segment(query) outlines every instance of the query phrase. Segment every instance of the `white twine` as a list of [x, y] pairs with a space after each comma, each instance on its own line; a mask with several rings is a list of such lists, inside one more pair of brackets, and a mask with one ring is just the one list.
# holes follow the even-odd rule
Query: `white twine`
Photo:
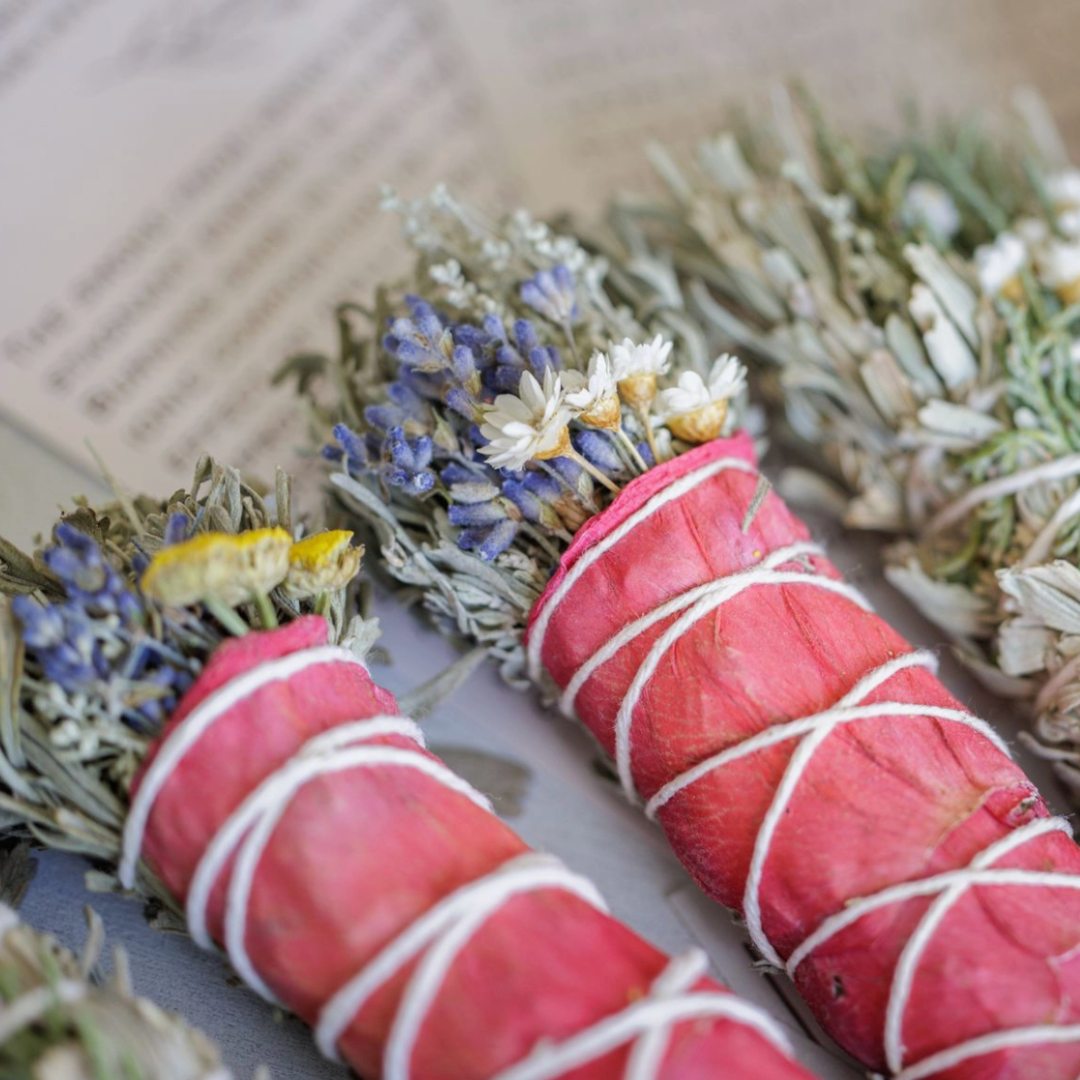
[[[246, 953], [245, 940], [251, 891], [260, 859], [278, 823], [299, 791], [318, 776], [363, 767], [404, 767], [419, 771], [491, 812], [490, 801], [440, 763], [420, 754], [424, 737], [415, 723], [397, 716], [379, 716], [344, 724], [308, 739], [295, 755], [264, 780], [222, 824], [197, 864], [185, 906], [190, 934], [201, 946], [213, 948], [206, 922], [207, 907], [217, 878], [236, 852], [225, 904], [225, 947], [233, 967], [249, 986], [271, 1001], [275, 998]], [[412, 1053], [424, 1022], [454, 961], [486, 921], [512, 897], [539, 889], [561, 889], [606, 912], [606, 906], [595, 886], [548, 855], [530, 853], [512, 858], [491, 873], [444, 897], [387, 945], [363, 970], [346, 982], [322, 1007], [315, 1030], [317, 1046], [329, 1057], [337, 1057], [336, 1044], [367, 1000], [407, 963], [424, 953], [402, 994], [384, 1050], [382, 1072], [386, 1080], [410, 1080]], [[705, 971], [704, 955], [696, 953], [672, 961], [641, 1001], [556, 1045], [541, 1040], [525, 1060], [503, 1071], [496, 1080], [550, 1080], [633, 1040], [624, 1080], [655, 1080], [676, 1023], [695, 1018], [728, 1019], [748, 1025], [789, 1055], [791, 1050], [780, 1028], [760, 1010], [727, 994], [685, 992]], [[275, 660], [226, 684], [176, 728], [154, 763], [170, 762], [155, 779], [148, 807], [182, 757], [216, 718], [267, 683], [336, 657], [317, 649], [318, 659], [286, 666]], [[393, 735], [409, 738], [414, 748], [370, 744], [371, 739]], [[0, 1030], [7, 1014], [0, 1012]], [[5, 910], [0, 908], [0, 933]]]
[[[659, 997], [649, 995], [559, 1044], [548, 1044], [521, 1062], [496, 1075], [492, 1080], [553, 1080], [657, 1028], [670, 1028], [681, 1022], [696, 1019], [730, 1020], [748, 1026], [772, 1043], [783, 1053], [791, 1055], [788, 1040], [776, 1023], [756, 1007], [730, 994], [706, 991]], [[624, 1080], [655, 1080], [657, 1060], [646, 1062], [652, 1072], [624, 1073]]]
[[930, 1056], [897, 1074], [894, 1080], [921, 1080], [952, 1068], [970, 1059], [1005, 1050], [1050, 1043], [1080, 1042], [1080, 1025], [1037, 1025], [1030, 1027], [1001, 1031], [978, 1037]]
[[[965, 710], [895, 701], [861, 704], [866, 697], [899, 672], [919, 666], [936, 672], [936, 660], [931, 653], [916, 651], [892, 659], [867, 674], [829, 710], [775, 726], [715, 754], [672, 779], [651, 797], [644, 810], [651, 819], [677, 794], [710, 773], [741, 758], [794, 738], [800, 738], [757, 833], [744, 893], [743, 911], [752, 941], [766, 960], [793, 976], [802, 962], [826, 941], [872, 911], [920, 896], [935, 897], [904, 947], [894, 970], [886, 1010], [883, 1052], [895, 1080], [919, 1080], [972, 1058], [1007, 1049], [1046, 1042], [1080, 1042], [1080, 1026], [1038, 1025], [993, 1033], [962, 1042], [904, 1069], [903, 1022], [919, 965], [932, 938], [950, 909], [970, 888], [986, 886], [1056, 887], [1080, 890], [1080, 875], [991, 867], [1000, 857], [1037, 837], [1056, 831], [1072, 833], [1063, 819], [1040, 819], [1015, 830], [977, 855], [968, 867], [889, 887], [870, 897], [858, 898], [826, 920], [792, 952], [786, 966], [764, 933], [759, 891], [773, 838], [794, 793], [817, 749], [837, 727], [855, 721], [891, 717], [926, 717], [968, 726], [1010, 758], [1009, 748], [990, 726]], [[679, 611], [685, 612], [652, 646], [621, 702], [615, 725], [615, 755], [619, 778], [628, 797], [636, 798], [632, 769], [632, 714], [664, 655], [699, 620], [744, 589], [759, 584], [806, 583], [836, 592], [869, 611], [870, 606], [852, 586], [808, 573], [783, 572], [775, 569], [799, 556], [822, 553], [815, 545], [797, 544], [774, 551], [759, 565], [686, 591], [623, 627], [575, 671], [561, 697], [562, 711], [571, 713], [578, 693], [596, 671], [649, 628]], [[676, 484], [661, 492], [579, 560], [553, 594], [535, 625], [529, 647], [530, 674], [537, 679], [544, 635], [556, 609], [585, 570], [660, 507], [693, 487]], [[636, 1057], [651, 1062], [661, 1051], [652, 1037], [635, 1046]], [[499, 1080], [547, 1080], [549, 1073], [515, 1073]], [[692, 472], [689, 476], [700, 482], [708, 477]]]
[[206, 924], [206, 911], [215, 882], [239, 842], [260, 816], [267, 812], [280, 797], [288, 782], [297, 775], [303, 762], [322, 757], [333, 750], [380, 736], [397, 734], [411, 739], [420, 746], [424, 745], [422, 733], [416, 724], [404, 718], [379, 716], [366, 720], [344, 724], [309, 739], [283, 768], [267, 777], [221, 825], [198, 862], [189, 889], [185, 910], [189, 933], [195, 942], [208, 950], [214, 946]]
[[[632, 769], [632, 727], [635, 710], [646, 687], [666, 653], [701, 619], [747, 589], [760, 585], [781, 585], [804, 584], [845, 597], [866, 611], [871, 610], [870, 605], [852, 585], [804, 571], [782, 571], [762, 564], [720, 579], [715, 590], [705, 595], [667, 629], [650, 648], [621, 702], [615, 723], [615, 759], [618, 775], [624, 791], [631, 801], [637, 801]], [[775, 554], [788, 554], [781, 562], [791, 561], [793, 548], [781, 549]]]
[[329, 749], [325, 754], [295, 759], [271, 777], [263, 790], [264, 802], [250, 831], [240, 845], [228, 890], [225, 915], [225, 937], [226, 951], [235, 970], [250, 986], [269, 1000], [274, 1000], [272, 993], [257, 973], [247, 953], [245, 945], [247, 915], [251, 891], [258, 864], [274, 830], [293, 799], [302, 787], [318, 777], [341, 771], [378, 766], [407, 768], [421, 772], [468, 798], [483, 809], [490, 811], [488, 800], [441, 763], [422, 756], [411, 750], [377, 745], [351, 745]]
[[714, 476], [730, 470], [753, 474], [758, 471], [744, 459], [730, 457], [716, 459], [686, 474], [653, 496], [609, 534], [599, 540], [580, 556], [548, 598], [532, 626], [526, 652], [530, 678], [536, 682], [541, 676], [543, 643], [551, 618], [565, 597], [584, 573], [608, 551], [633, 530], [667, 504], [680, 498]]
[[[577, 695], [594, 672], [652, 626], [673, 614], [686, 609], [705, 597], [728, 587], [730, 577], [724, 577], [695, 587], [672, 598], [643, 616], [626, 625], [577, 669], [561, 696], [560, 709], [566, 715], [571, 715]], [[754, 569], [769, 570], [799, 557], [818, 556], [825, 554], [820, 545], [803, 542], [772, 552]]]
[[512, 862], [502, 875], [492, 875], [470, 892], [456, 920], [426, 952], [401, 999], [384, 1049], [383, 1072], [384, 1080], [409, 1080], [412, 1054], [424, 1020], [457, 956], [488, 919], [513, 896], [542, 889], [557, 888], [576, 895], [606, 913], [606, 906], [592, 883], [568, 870], [552, 858], [530, 854]]
[[346, 663], [364, 667], [362, 660], [349, 650], [336, 646], [325, 646], [292, 653], [260, 665], [229, 682], [207, 697], [172, 730], [144, 775], [139, 788], [131, 802], [124, 827], [118, 877], [122, 887], [129, 889], [134, 886], [137, 861], [140, 855], [147, 822], [157, 796], [182, 759], [201, 737], [220, 717], [261, 688], [274, 682], [283, 681], [310, 667], [333, 663]]

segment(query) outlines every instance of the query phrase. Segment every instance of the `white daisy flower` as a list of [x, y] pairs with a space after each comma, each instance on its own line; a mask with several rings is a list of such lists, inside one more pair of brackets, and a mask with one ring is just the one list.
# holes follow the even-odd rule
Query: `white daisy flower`
[[590, 360], [587, 373], [570, 370], [563, 372], [562, 378], [566, 391], [565, 400], [583, 422], [595, 427], [612, 428], [619, 426], [621, 419], [621, 408], [618, 396], [617, 384], [612, 371], [612, 366], [606, 354], [596, 351]]
[[1036, 263], [1040, 282], [1046, 287], [1057, 292], [1064, 303], [1071, 304], [1080, 302], [1080, 242], [1053, 240], [1043, 246], [1037, 254]]
[[666, 342], [659, 333], [650, 343], [638, 344], [627, 338], [620, 344], [610, 346], [610, 361], [620, 397], [628, 405], [640, 413], [647, 410], [655, 398], [657, 390], [657, 377], [667, 371], [670, 363], [669, 356], [673, 342]]
[[746, 382], [746, 368], [734, 357], [724, 353], [714, 362], [707, 381], [696, 372], [690, 371], [681, 373], [677, 386], [662, 391], [660, 395], [660, 410], [668, 427], [677, 438], [696, 443], [706, 442], [719, 436], [727, 415], [728, 401], [742, 391]]
[[569, 446], [568, 422], [570, 418], [560, 377], [554, 370], [549, 368], [545, 373], [543, 385], [529, 372], [522, 373], [518, 394], [500, 394], [485, 411], [481, 432], [490, 442], [479, 451], [488, 456], [490, 464], [496, 468], [522, 469], [530, 460], [561, 456]]
[[933, 181], [919, 179], [908, 186], [900, 211], [901, 220], [909, 227], [922, 226], [943, 239], [951, 239], [961, 228], [961, 216], [954, 200], [943, 186]]
[[659, 333], [650, 343], [638, 344], [627, 338], [620, 344], [611, 346], [610, 359], [613, 375], [616, 382], [621, 382], [639, 376], [658, 376], [667, 372], [670, 362], [668, 358], [673, 345], [670, 341], [665, 342]]
[[1014, 232], [1004, 231], [991, 244], [979, 246], [975, 252], [976, 269], [983, 294], [989, 297], [995, 297], [1003, 292], [1014, 293], [1019, 289], [1018, 275], [1029, 260], [1028, 246]]

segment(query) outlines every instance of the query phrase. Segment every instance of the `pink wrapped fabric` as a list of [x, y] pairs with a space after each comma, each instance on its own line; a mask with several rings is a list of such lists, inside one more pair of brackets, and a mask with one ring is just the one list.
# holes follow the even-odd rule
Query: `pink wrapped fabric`
[[484, 799], [424, 749], [418, 731], [347, 650], [327, 647], [324, 621], [310, 616], [275, 632], [251, 634], [223, 645], [181, 704], [137, 778], [125, 835], [121, 879], [130, 883], [139, 854], [185, 905], [195, 940], [225, 944], [236, 969], [251, 985], [312, 1023], [324, 1051], [339, 1054], [363, 1076], [428, 1080], [655, 1077], [664, 1080], [809, 1080], [809, 1074], [788, 1057], [772, 1021], [706, 979], [696, 955], [671, 961], [605, 913], [593, 887], [546, 855], [535, 854], [489, 810]]
[[562, 691], [562, 707], [580, 717], [615, 760], [625, 788], [658, 820], [678, 856], [711, 898], [742, 913], [762, 955], [789, 972], [825, 1028], [863, 1064], [911, 1080], [1074, 1080], [1080, 1073], [1080, 851], [991, 730], [965, 710], [935, 677], [933, 657], [912, 650], [839, 575], [777, 495], [761, 486], [750, 440], [742, 435], [700, 447], [632, 481], [612, 506], [581, 530], [531, 617], [527, 646], [534, 679], [547, 672]]

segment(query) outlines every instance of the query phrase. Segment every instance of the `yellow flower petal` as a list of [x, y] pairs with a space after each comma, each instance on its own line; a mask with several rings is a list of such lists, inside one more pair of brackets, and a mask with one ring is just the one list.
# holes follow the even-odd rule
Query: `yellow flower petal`
[[344, 530], [330, 530], [314, 534], [292, 545], [289, 554], [289, 567], [284, 587], [289, 595], [298, 599], [344, 588], [358, 573], [364, 548], [351, 546], [353, 532]]
[[164, 549], [155, 556], [142, 578], [142, 590], [147, 597], [167, 605], [189, 605], [213, 598], [231, 607], [249, 601], [256, 595], [265, 595], [284, 580], [289, 568], [290, 535], [282, 528], [266, 528], [235, 534], [208, 532]]

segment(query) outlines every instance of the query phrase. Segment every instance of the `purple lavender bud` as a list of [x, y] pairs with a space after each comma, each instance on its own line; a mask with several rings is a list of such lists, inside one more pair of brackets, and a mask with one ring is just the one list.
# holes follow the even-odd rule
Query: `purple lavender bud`
[[452, 463], [446, 466], [440, 473], [440, 477], [445, 485], [450, 486], [458, 484], [474, 483], [482, 477], [466, 467], [456, 463]]
[[586, 460], [606, 474], [617, 474], [623, 471], [623, 465], [609, 436], [597, 430], [585, 429], [575, 433], [573, 437], [573, 445]]
[[521, 300], [551, 322], [561, 326], [569, 325], [578, 315], [572, 273], [564, 266], [560, 264], [550, 271], [541, 270], [521, 286], [520, 291]]
[[477, 418], [478, 403], [474, 397], [465, 389], [458, 387], [452, 387], [446, 393], [446, 406], [469, 421], [473, 421]]
[[485, 334], [492, 339], [504, 342], [507, 340], [506, 332], [502, 322], [497, 316], [490, 314], [484, 316], [482, 323], [482, 328]]
[[477, 526], [492, 525], [502, 521], [507, 518], [505, 508], [495, 502], [490, 501], [464, 505], [453, 504], [449, 507], [448, 512], [450, 523], [456, 526]]
[[63, 615], [58, 605], [49, 605], [43, 606], [27, 595], [16, 595], [11, 602], [11, 608], [23, 628], [23, 639], [28, 648], [37, 649], [51, 648], [64, 640], [65, 626]]
[[469, 528], [464, 530], [459, 537], [458, 544], [463, 550], [475, 550], [481, 559], [489, 562], [507, 549], [515, 538], [518, 526], [508, 518], [497, 524], [486, 528]]
[[339, 443], [348, 459], [350, 468], [356, 466], [361, 467], [367, 464], [369, 457], [368, 451], [364, 441], [359, 435], [343, 423], [337, 423], [332, 430], [333, 438]]
[[541, 347], [532, 323], [525, 319], [518, 319], [514, 325], [514, 333], [517, 350], [524, 355], [528, 355], [532, 350]]
[[472, 349], [464, 345], [456, 345], [452, 354], [452, 362], [454, 374], [458, 381], [463, 384], [467, 384], [476, 374], [477, 370], [475, 357]]
[[181, 512], [176, 512], [169, 516], [163, 538], [163, 546], [168, 547], [188, 539], [191, 523], [187, 515]]

